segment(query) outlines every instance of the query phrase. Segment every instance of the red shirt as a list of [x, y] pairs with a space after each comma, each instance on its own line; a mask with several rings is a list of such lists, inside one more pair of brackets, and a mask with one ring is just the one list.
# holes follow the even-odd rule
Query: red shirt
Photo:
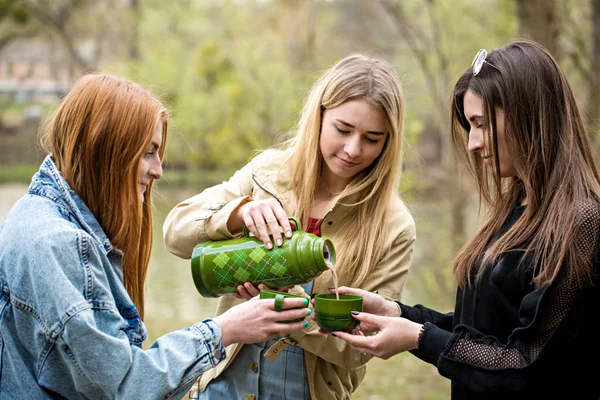
[[321, 235], [320, 226], [321, 220], [316, 218], [309, 217], [308, 224], [308, 225], [305, 230], [306, 232], [311, 233], [315, 235], [320, 237]]

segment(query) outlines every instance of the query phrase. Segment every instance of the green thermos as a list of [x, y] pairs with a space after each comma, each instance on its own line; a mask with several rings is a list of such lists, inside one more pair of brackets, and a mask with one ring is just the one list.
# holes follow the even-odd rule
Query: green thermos
[[255, 287], [260, 283], [272, 288], [307, 283], [319, 275], [329, 267], [326, 263], [335, 264], [335, 250], [333, 242], [329, 238], [324, 238], [302, 231], [299, 219], [291, 217], [297, 228], [289, 239], [282, 237], [283, 243], [281, 247], [275, 246], [269, 251], [258, 238], [249, 235], [248, 229], [244, 228], [244, 237], [240, 238], [217, 241], [207, 241], [196, 245], [192, 254], [191, 267], [194, 284], [201, 295], [205, 297], [217, 297], [224, 294], [235, 292], [238, 285], [250, 281]]

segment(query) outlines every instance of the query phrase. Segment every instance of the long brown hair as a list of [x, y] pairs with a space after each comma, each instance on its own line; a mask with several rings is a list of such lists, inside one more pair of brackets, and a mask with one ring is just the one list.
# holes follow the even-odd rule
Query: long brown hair
[[[393, 67], [385, 60], [360, 54], [353, 54], [339, 61], [324, 73], [312, 88], [304, 105], [301, 117], [295, 129], [291, 133], [294, 137], [284, 145], [293, 149], [291, 161], [293, 173], [292, 179], [296, 204], [296, 213], [306, 227], [313, 199], [324, 162], [320, 151], [319, 142], [323, 112], [327, 109], [334, 108], [352, 98], [363, 98], [384, 114], [389, 135], [381, 154], [369, 169], [365, 171], [346, 188], [339, 197], [339, 203], [354, 206], [346, 229], [338, 229], [340, 237], [336, 239], [336, 268], [341, 284], [359, 286], [384, 255], [384, 238], [390, 230], [388, 224], [396, 223], [387, 217], [395, 200], [399, 203], [399, 186], [402, 156], [404, 102], [399, 79]], [[351, 198], [357, 200], [351, 204], [342, 202]]]
[[[504, 253], [516, 249], [523, 250], [532, 258], [534, 284], [541, 285], [550, 284], [565, 267], [567, 275], [580, 286], [590, 285], [592, 278], [592, 257], [597, 238], [599, 221], [591, 221], [598, 218], [600, 190], [598, 169], [594, 160], [592, 147], [570, 86], [564, 74], [549, 52], [537, 43], [526, 40], [518, 40], [490, 52], [479, 73], [475, 77], [471, 67], [460, 77], [454, 89], [451, 112], [451, 131], [456, 155], [476, 179], [482, 203], [487, 206], [486, 218], [482, 226], [457, 256], [453, 271], [460, 286], [469, 285], [476, 265], [489, 265]], [[495, 166], [491, 172], [483, 167], [481, 157], [468, 153], [467, 146], [469, 124], [463, 112], [464, 96], [468, 90], [482, 98], [486, 133], [485, 142], [490, 143]], [[505, 138], [508, 152], [512, 155], [517, 173], [515, 177], [501, 179], [498, 154], [496, 109], [503, 109]], [[524, 213], [508, 231], [495, 239], [501, 227], [509, 218], [514, 206], [526, 198], [528, 202]], [[475, 274], [480, 278], [485, 266]]]
[[123, 78], [106, 74], [89, 74], [80, 78], [63, 100], [46, 129], [41, 133], [40, 140], [43, 148], [51, 154], [63, 177], [95, 216], [113, 245], [123, 253], [123, 268], [124, 284], [142, 318], [144, 314], [144, 286], [152, 245], [152, 181], [147, 189], [144, 202], [140, 202], [137, 180], [139, 162], [151, 140], [158, 123], [163, 122], [163, 141], [159, 152], [162, 160], [167, 132], [167, 109], [144, 88]]

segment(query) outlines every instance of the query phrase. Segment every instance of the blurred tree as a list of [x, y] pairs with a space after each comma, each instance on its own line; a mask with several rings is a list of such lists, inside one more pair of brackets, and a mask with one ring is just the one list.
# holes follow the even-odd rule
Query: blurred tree
[[533, 39], [541, 44], [545, 47], [559, 60], [560, 58], [559, 38], [562, 24], [559, 17], [557, 0], [515, 0], [517, 4], [517, 10], [519, 21], [519, 34], [521, 37]]
[[38, 27], [30, 23], [30, 14], [28, 9], [22, 0], [0, 0], [0, 53], [7, 45], [20, 38], [29, 38], [35, 36], [39, 31]]
[[562, 3], [565, 18], [564, 31], [564, 44], [567, 61], [571, 63], [574, 69], [572, 78], [580, 78], [579, 89], [584, 95], [581, 102], [584, 106], [584, 116], [589, 127], [598, 152], [600, 152], [600, 75], [596, 72], [600, 71], [600, 0], [573, 1]]
[[[18, 40], [28, 39], [52, 47], [57, 46], [63, 49], [67, 58], [51, 60], [52, 64], [71, 64], [70, 81], [76, 79], [82, 72], [97, 70], [101, 64], [122, 56], [124, 46], [118, 38], [130, 36], [129, 31], [135, 31], [135, 25], [127, 25], [124, 10], [126, 4], [119, 0], [102, 0], [98, 1], [82, 0], [0, 0], [0, 19], [3, 23], [0, 29], [0, 50], [9, 43]], [[135, 0], [132, 0], [134, 4], [131, 8], [135, 10]], [[57, 58], [64, 52], [58, 52]]]
[[139, 26], [142, 18], [141, 13], [141, 8], [139, 0], [130, 0], [129, 5], [130, 12], [132, 15], [132, 25], [131, 32], [128, 49], [129, 57], [133, 60], [140, 60], [139, 39]]
[[[538, 42], [548, 49], [557, 60], [563, 65], [564, 58], [571, 62], [583, 81], [582, 90], [586, 96], [580, 96], [584, 105], [584, 117], [589, 127], [598, 152], [600, 149], [600, 76], [597, 72], [600, 68], [600, 0], [582, 0], [558, 2], [554, 0], [515, 0], [518, 6], [519, 32], [521, 36], [530, 38]], [[571, 80], [576, 83], [575, 77], [571, 76]]]
[[86, 0], [66, 0], [50, 2], [41, 0], [20, 0], [20, 2], [30, 17], [43, 27], [43, 29], [52, 32], [61, 42], [74, 63], [83, 70], [92, 70], [96, 69], [97, 59], [84, 56], [78, 48], [77, 43], [78, 37], [70, 32], [70, 24], [76, 11], [81, 7], [86, 6]]
[[600, 71], [600, 0], [592, 0], [592, 11], [591, 20], [592, 28], [589, 42], [591, 43], [590, 60], [590, 66], [587, 75], [589, 81], [588, 104], [588, 111], [587, 115], [589, 123], [592, 128], [593, 138], [596, 144], [596, 149], [600, 154], [600, 74], [597, 72]]
[[313, 69], [317, 67], [317, 56], [316, 52], [317, 42], [317, 18], [318, 6], [315, 0], [276, 0], [274, 3], [281, 13], [272, 15], [270, 24], [276, 31], [280, 31], [285, 39], [286, 49], [290, 60], [290, 64], [294, 69], [307, 70]]

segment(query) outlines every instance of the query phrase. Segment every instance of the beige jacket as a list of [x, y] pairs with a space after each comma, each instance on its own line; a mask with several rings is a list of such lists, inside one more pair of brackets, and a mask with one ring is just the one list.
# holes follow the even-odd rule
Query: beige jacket
[[[189, 259], [196, 244], [203, 241], [229, 239], [235, 237], [227, 229], [227, 222], [232, 211], [244, 202], [274, 197], [280, 202], [284, 210], [289, 213], [294, 202], [288, 174], [280, 170], [286, 154], [275, 150], [268, 150], [255, 158], [226, 182], [207, 189], [197, 195], [178, 204], [167, 216], [164, 226], [164, 242], [169, 251], [180, 257]], [[329, 399], [349, 399], [364, 377], [369, 356], [365, 356], [342, 340], [332, 336], [319, 333], [315, 322], [305, 329], [294, 333], [290, 336], [304, 350], [307, 376], [311, 395], [314, 400]], [[389, 233], [386, 244], [387, 252], [378, 265], [376, 270], [364, 282], [362, 289], [376, 292], [388, 299], [400, 299], [412, 258], [415, 235], [415, 222], [399, 198], [395, 205], [393, 230]], [[352, 212], [352, 208], [339, 204], [333, 206], [322, 222], [321, 236], [331, 238], [335, 245], [339, 225]], [[222, 372], [236, 356], [242, 345], [234, 344], [227, 347], [227, 359], [211, 370], [203, 374], [200, 381], [200, 390], [204, 391], [208, 383]], [[331, 273], [327, 271], [315, 279], [313, 293], [326, 293], [333, 285]], [[242, 301], [230, 295], [220, 297], [216, 313], [218, 315]], [[296, 286], [294, 292], [303, 292], [302, 287]]]

